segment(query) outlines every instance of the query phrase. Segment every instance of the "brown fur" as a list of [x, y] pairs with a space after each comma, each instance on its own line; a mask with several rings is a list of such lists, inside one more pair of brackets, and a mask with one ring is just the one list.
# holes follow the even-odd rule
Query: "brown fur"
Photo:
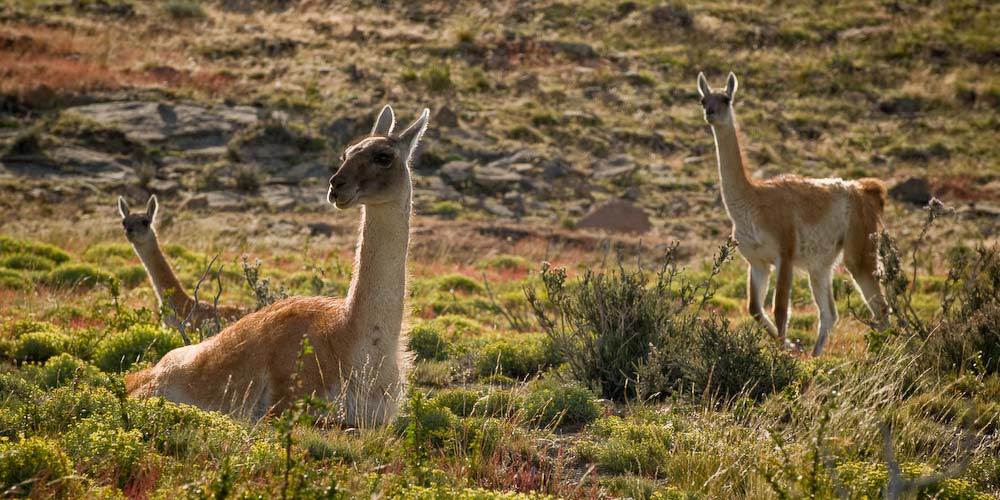
[[156, 396], [205, 409], [253, 417], [281, 412], [301, 396], [310, 395], [339, 402], [346, 422], [351, 425], [383, 424], [396, 413], [410, 363], [402, 330], [405, 311], [406, 266], [412, 189], [408, 164], [426, 127], [428, 110], [401, 134], [391, 134], [395, 122], [391, 107], [385, 106], [371, 135], [349, 146], [330, 180], [328, 200], [340, 209], [363, 205], [361, 229], [350, 288], [346, 300], [323, 297], [298, 297], [286, 299], [247, 316], [202, 343], [172, 350], [153, 367], [126, 378], [128, 395], [140, 397]]
[[148, 200], [145, 212], [132, 213], [124, 199], [120, 197], [118, 202], [124, 231], [135, 252], [142, 262], [153, 286], [161, 307], [165, 306], [172, 313], [163, 319], [167, 327], [177, 327], [180, 322], [189, 317], [188, 328], [199, 329], [203, 324], [215, 322], [217, 313], [220, 323], [234, 321], [246, 314], [246, 309], [236, 305], [219, 305], [217, 311], [212, 302], [200, 300], [196, 303], [194, 299], [186, 293], [179, 279], [168, 262], [161, 248], [155, 222], [158, 205], [157, 197], [153, 196]]
[[[747, 308], [753, 318], [763, 323], [771, 334], [784, 342], [787, 325], [794, 267], [805, 267], [810, 274], [810, 285], [820, 313], [820, 323], [815, 354], [821, 353], [826, 337], [837, 318], [832, 292], [831, 272], [837, 256], [841, 255], [876, 319], [884, 323], [886, 309], [875, 274], [877, 261], [871, 235], [879, 230], [886, 199], [885, 185], [877, 179], [867, 178], [851, 182], [838, 179], [808, 179], [790, 174], [766, 181], [757, 181], [750, 175], [742, 150], [732, 104], [738, 83], [734, 74], [730, 73], [725, 92], [713, 91], [702, 74], [697, 78], [706, 120], [713, 126], [723, 198], [734, 225], [734, 235], [740, 243], [740, 251], [749, 263]], [[766, 316], [763, 306], [772, 265], [778, 273], [774, 301], [774, 325]]]
[[[158, 370], [154, 367], [126, 376], [126, 389], [130, 395], [152, 395], [154, 388], [149, 385], [155, 377], [157, 386], [169, 386], [172, 393], [180, 395], [178, 401], [194, 404], [204, 409], [257, 417], [270, 412], [280, 412], [298, 397], [308, 394], [326, 398], [326, 381], [343, 379], [362, 370], [348, 355], [359, 341], [360, 334], [345, 323], [344, 301], [325, 297], [295, 297], [285, 299], [243, 318], [219, 334], [197, 345], [197, 352], [190, 361], [171, 371]], [[307, 338], [313, 353], [303, 354], [303, 340]], [[258, 405], [265, 393], [267, 404], [262, 410]], [[301, 371], [296, 374], [300, 353], [302, 357]]]

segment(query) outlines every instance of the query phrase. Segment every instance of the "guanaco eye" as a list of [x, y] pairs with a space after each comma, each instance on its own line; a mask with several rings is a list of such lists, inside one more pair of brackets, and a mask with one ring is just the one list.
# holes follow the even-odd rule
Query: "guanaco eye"
[[393, 155], [387, 152], [380, 151], [373, 154], [373, 162], [378, 165], [385, 167], [391, 165], [393, 159]]

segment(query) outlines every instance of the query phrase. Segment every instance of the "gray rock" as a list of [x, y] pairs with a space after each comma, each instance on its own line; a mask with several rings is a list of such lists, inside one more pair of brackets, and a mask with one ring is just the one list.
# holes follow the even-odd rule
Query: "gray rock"
[[299, 204], [300, 194], [299, 189], [291, 186], [279, 185], [268, 185], [261, 188], [260, 194], [266, 204], [271, 210], [278, 211], [287, 211], [293, 209]]
[[128, 175], [134, 173], [134, 168], [122, 162], [118, 156], [77, 146], [58, 146], [47, 150], [46, 155], [51, 162], [61, 166], [64, 173], [91, 174], [113, 172], [122, 175]]
[[512, 218], [516, 214], [502, 204], [491, 198], [485, 198], [482, 202], [482, 206], [485, 211], [496, 216], [506, 218]]
[[598, 57], [596, 50], [590, 45], [583, 43], [566, 42], [555, 40], [545, 41], [540, 43], [541, 46], [555, 52], [564, 54], [576, 60], [581, 61], [593, 59]]
[[160, 195], [172, 195], [177, 193], [183, 188], [179, 181], [155, 178], [149, 182], [147, 186], [150, 191]]
[[472, 176], [472, 172], [474, 168], [474, 164], [466, 161], [453, 161], [443, 165], [439, 170], [440, 175], [447, 183], [454, 185], [462, 184]]
[[537, 75], [533, 73], [529, 73], [517, 79], [514, 86], [519, 92], [527, 92], [536, 90], [539, 86], [539, 79]]
[[448, 200], [449, 201], [456, 201], [461, 199], [461, 194], [451, 186], [447, 184], [439, 177], [429, 177], [419, 183], [421, 184], [415, 188], [420, 192], [422, 191], [425, 196], [434, 201]]
[[208, 197], [205, 193], [191, 194], [183, 200], [180, 205], [178, 211], [193, 210], [203, 209], [208, 207]]
[[891, 197], [900, 201], [922, 205], [926, 204], [931, 200], [932, 195], [929, 183], [925, 178], [917, 177], [911, 177], [891, 187], [888, 192]]
[[505, 168], [517, 163], [537, 163], [545, 159], [545, 157], [531, 150], [523, 149], [511, 155], [491, 161], [485, 166], [492, 168]]
[[531, 172], [536, 169], [536, 166], [530, 163], [514, 163], [507, 167], [509, 170], [522, 175], [527, 174]]
[[473, 182], [477, 185], [489, 191], [503, 191], [518, 186], [521, 182], [523, 176], [511, 170], [504, 168], [487, 166], [483, 166], [475, 169], [473, 173]]
[[580, 229], [596, 229], [610, 232], [627, 233], [637, 233], [641, 234], [649, 231], [652, 227], [647, 213], [643, 209], [623, 200], [611, 200], [594, 208], [577, 222], [576, 227]]
[[168, 145], [173, 148], [183, 150], [194, 150], [224, 146], [236, 132], [257, 121], [257, 109], [245, 106], [230, 107], [226, 106], [207, 107], [194, 104], [177, 104], [140, 101], [127, 101], [92, 104], [68, 109], [97, 122], [120, 129], [131, 140], [159, 145]]
[[274, 182], [284, 182], [292, 184], [298, 184], [309, 178], [327, 179], [332, 175], [329, 170], [329, 164], [327, 160], [316, 158], [292, 166], [273, 175], [271, 181]]
[[445, 105], [438, 110], [432, 122], [439, 126], [446, 127], [457, 127], [459, 124], [459, 120], [458, 116], [449, 106]]
[[335, 226], [331, 224], [323, 222], [317, 222], [313, 223], [307, 223], [307, 227], [311, 236], [326, 236], [328, 237], [334, 234], [335, 230]]
[[208, 208], [221, 211], [234, 211], [243, 210], [245, 207], [244, 201], [241, 196], [231, 192], [225, 191], [214, 191], [205, 193]]
[[627, 155], [618, 155], [607, 160], [603, 160], [592, 163], [591, 167], [594, 179], [608, 179], [626, 176], [633, 174], [639, 168], [638, 164]]
[[965, 214], [976, 217], [1000, 217], [1000, 207], [992, 205], [988, 205], [974, 202], [972, 202], [967, 206], [959, 208], [958, 213]]
[[523, 214], [525, 211], [525, 203], [524, 196], [519, 192], [515, 191], [511, 191], [503, 194], [503, 204], [517, 214]]

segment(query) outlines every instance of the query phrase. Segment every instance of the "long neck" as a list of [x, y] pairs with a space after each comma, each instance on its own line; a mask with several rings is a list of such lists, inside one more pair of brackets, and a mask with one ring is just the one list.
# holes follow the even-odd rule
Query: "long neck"
[[188, 304], [194, 301], [185, 292], [182, 285], [166, 259], [158, 242], [158, 238], [154, 237], [151, 241], [140, 243], [133, 243], [133, 247], [145, 268], [150, 279], [157, 297], [161, 306], [166, 303], [178, 313], [183, 314]]
[[373, 345], [381, 348], [386, 355], [397, 351], [404, 312], [404, 303], [406, 291], [406, 267], [411, 207], [411, 190], [408, 178], [405, 191], [396, 202], [362, 207], [361, 233], [356, 253], [353, 275], [347, 298], [349, 322]]
[[754, 185], [744, 161], [739, 142], [738, 127], [734, 118], [726, 124], [712, 125], [712, 129], [716, 144], [718, 165], [721, 182], [722, 195], [727, 208], [737, 201], [746, 199], [752, 190]]

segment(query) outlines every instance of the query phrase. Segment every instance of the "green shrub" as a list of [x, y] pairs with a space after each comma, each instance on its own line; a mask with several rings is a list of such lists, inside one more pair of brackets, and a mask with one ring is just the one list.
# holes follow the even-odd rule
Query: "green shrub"
[[115, 420], [119, 420], [121, 408], [117, 397], [106, 388], [83, 385], [78, 386], [68, 385], [54, 389], [45, 394], [45, 398], [41, 400], [37, 410], [30, 415], [34, 420], [32, 425], [40, 431], [61, 432], [69, 428], [81, 419], [93, 416]]
[[251, 166], [242, 166], [236, 169], [235, 177], [236, 189], [241, 192], [248, 193], [257, 193], [260, 189], [261, 183], [261, 179], [255, 167]]
[[577, 446], [577, 450], [584, 459], [596, 463], [609, 472], [620, 473], [653, 474], [663, 465], [669, 456], [675, 437], [673, 432], [670, 428], [651, 422], [644, 422], [631, 419], [627, 420], [614, 416], [597, 420], [592, 426], [588, 437]]
[[133, 288], [139, 285], [145, 281], [147, 276], [145, 268], [141, 265], [136, 264], [119, 267], [115, 272], [115, 276], [124, 287]]
[[798, 363], [796, 358], [768, 343], [762, 342], [758, 326], [749, 324], [736, 330], [731, 329], [727, 319], [717, 320], [702, 321], [694, 334], [692, 355], [682, 357], [678, 362], [686, 379], [698, 393], [706, 392], [728, 398], [745, 391], [747, 396], [759, 400], [771, 393], [779, 392], [798, 378]]
[[500, 340], [489, 344], [482, 349], [477, 362], [477, 369], [480, 376], [489, 376], [495, 374], [503, 374], [517, 379], [521, 379], [532, 376], [547, 368], [557, 365], [560, 360], [546, 340], [535, 336], [524, 335], [517, 341]]
[[636, 500], [698, 500], [704, 497], [697, 494], [685, 491], [673, 486], [662, 487], [660, 483], [654, 480], [633, 475], [611, 477], [601, 480], [601, 485], [608, 487], [611, 491], [624, 498], [632, 498]]
[[55, 441], [39, 437], [33, 437], [11, 443], [0, 442], [0, 491], [8, 491], [25, 494], [30, 492], [37, 484], [45, 484], [31, 480], [52, 480], [62, 478], [71, 474], [72, 470], [70, 460], [63, 452]]
[[50, 332], [61, 333], [61, 330], [56, 326], [48, 322], [26, 319], [11, 322], [7, 327], [10, 336], [16, 339], [25, 334], [36, 332]]
[[20, 363], [31, 362], [43, 362], [54, 356], [63, 352], [67, 349], [68, 342], [66, 336], [60, 333], [49, 331], [38, 331], [24, 334], [17, 338], [12, 349], [12, 357]]
[[5, 268], [0, 268], [0, 288], [4, 288], [14, 290], [23, 290], [31, 288], [33, 282], [17, 271]]
[[432, 401], [448, 409], [457, 416], [466, 417], [470, 416], [474, 413], [474, 409], [480, 398], [479, 392], [471, 390], [457, 388], [459, 389], [450, 389], [439, 392], [433, 397]]
[[451, 338], [462, 337], [473, 337], [479, 334], [483, 328], [482, 324], [473, 319], [464, 316], [453, 314], [445, 314], [435, 318], [428, 323], [429, 326]]
[[[885, 464], [877, 464], [862, 462], [847, 462], [836, 467], [837, 477], [843, 489], [853, 498], [880, 498], [884, 488], [888, 481], [888, 471]], [[931, 498], [943, 500], [987, 500], [992, 496], [977, 491], [970, 481], [956, 479], [947, 479], [919, 489], [917, 498]], [[901, 474], [904, 479], [911, 479], [928, 475], [933, 473], [933, 469], [927, 465], [914, 463], [902, 463], [901, 468]]]
[[56, 264], [47, 258], [32, 254], [22, 253], [18, 253], [5, 256], [0, 259], [0, 267], [16, 270], [41, 271], [50, 271]]
[[39, 387], [29, 382], [19, 374], [13, 373], [0, 373], [0, 395], [4, 395], [2, 399], [10, 403], [16, 402], [23, 403], [29, 403], [42, 395]]
[[488, 417], [498, 417], [502, 418], [520, 415], [523, 403], [522, 399], [510, 390], [492, 390], [484, 396], [480, 397], [474, 406], [473, 411], [473, 416]]
[[453, 219], [462, 213], [463, 209], [462, 205], [456, 202], [444, 200], [436, 202], [426, 209], [426, 213], [429, 215], [435, 215], [449, 219]]
[[526, 296], [541, 327], [550, 339], [553, 350], [564, 360], [573, 377], [598, 391], [603, 398], [623, 400], [640, 395], [644, 397], [661, 396], [673, 389], [680, 374], [680, 363], [689, 353], [688, 337], [714, 294], [713, 279], [735, 252], [735, 243], [730, 240], [720, 248], [706, 277], [696, 280], [682, 276], [676, 265], [676, 245], [670, 248], [664, 258], [664, 265], [652, 277], [641, 269], [627, 270], [622, 262], [608, 273], [587, 271], [578, 283], [567, 283], [567, 270], [543, 264], [541, 272], [544, 294], [526, 287]]
[[438, 331], [429, 325], [424, 324], [413, 328], [409, 331], [408, 346], [410, 351], [413, 352], [418, 361], [441, 361], [448, 358], [447, 343], [442, 337]]
[[668, 305], [670, 294], [666, 278], [662, 273], [654, 286], [648, 286], [648, 277], [640, 271], [630, 272], [622, 268], [607, 274], [599, 274], [588, 271], [578, 286], [567, 287], [565, 269], [552, 269], [544, 263], [541, 274], [548, 301], [544, 301], [532, 290], [528, 289], [528, 298], [542, 326], [553, 341], [553, 346], [567, 359], [571, 371], [577, 379], [598, 389], [605, 398], [622, 399], [634, 395], [639, 365], [649, 356], [651, 346], [660, 345], [676, 310]]
[[397, 419], [397, 428], [405, 431], [411, 444], [418, 447], [429, 445], [435, 447], [440, 447], [452, 437], [458, 420], [450, 410], [434, 400], [428, 400], [421, 392], [415, 392], [407, 402], [404, 413]]
[[47, 390], [64, 385], [69, 382], [78, 377], [87, 380], [91, 380], [98, 376], [95, 368], [78, 358], [67, 353], [63, 353], [53, 357], [49, 358], [39, 373], [38, 378], [38, 383]]
[[191, 0], [167, 0], [160, 5], [165, 14], [174, 19], [198, 19], [206, 17], [204, 10], [198, 2]]
[[344, 463], [352, 464], [360, 461], [364, 454], [361, 442], [343, 433], [335, 431], [325, 432], [312, 428], [299, 428], [295, 438], [300, 447], [305, 449], [311, 459], [320, 461], [329, 460], [334, 460]]
[[526, 493], [510, 491], [494, 491], [477, 488], [459, 488], [444, 486], [425, 487], [421, 486], [408, 486], [390, 495], [391, 500], [422, 500], [426, 499], [441, 500], [555, 500], [555, 497], [538, 493]]
[[[217, 456], [226, 452], [235, 443], [246, 442], [250, 437], [250, 431], [238, 422], [227, 416], [217, 412], [206, 412], [192, 406], [177, 404], [158, 399], [145, 399], [141, 400], [129, 400], [128, 410], [135, 428], [141, 431], [145, 439], [153, 444], [159, 453], [183, 459], [188, 457], [210, 455]], [[264, 454], [269, 454], [272, 443], [261, 441], [259, 451]], [[259, 456], [260, 461], [269, 461], [267, 457]], [[283, 456], [279, 447], [278, 456]], [[266, 432], [266, 426], [262, 432]]]
[[456, 435], [459, 445], [464, 449], [470, 452], [475, 452], [482, 456], [491, 456], [498, 450], [503, 443], [505, 438], [509, 438], [518, 433], [518, 429], [510, 423], [506, 423], [497, 418], [487, 417], [473, 417], [460, 420]]
[[106, 419], [90, 417], [82, 420], [62, 436], [62, 441], [65, 449], [83, 471], [95, 477], [113, 478], [119, 487], [124, 486], [126, 480], [136, 469], [144, 453], [143, 435], [138, 429], [127, 430], [111, 424]]
[[49, 244], [25, 240], [14, 239], [4, 236], [0, 236], [0, 255], [6, 255], [20, 253], [30, 254], [45, 258], [57, 264], [61, 264], [70, 260], [70, 256], [66, 252], [59, 248]]
[[437, 283], [438, 290], [445, 292], [459, 291], [469, 293], [478, 293], [483, 290], [482, 285], [475, 280], [463, 274], [453, 273], [438, 278]]
[[98, 263], [117, 260], [131, 260], [135, 255], [134, 251], [130, 244], [124, 243], [107, 243], [99, 243], [89, 246], [84, 252], [83, 257], [87, 262]]
[[525, 416], [535, 425], [541, 427], [566, 427], [587, 424], [597, 419], [600, 414], [600, 409], [594, 397], [588, 389], [575, 384], [558, 383], [553, 381], [546, 381], [536, 384], [524, 399], [523, 406]]
[[112, 275], [93, 266], [88, 264], [64, 264], [50, 271], [47, 275], [44, 281], [50, 286], [62, 288], [92, 288], [100, 284], [111, 284], [115, 279]]
[[451, 79], [450, 67], [446, 64], [436, 64], [434, 65], [429, 65], [420, 76], [421, 80], [424, 82], [428, 89], [434, 92], [443, 92], [453, 88], [453, 83]]
[[98, 368], [106, 372], [121, 372], [125, 371], [134, 364], [141, 361], [155, 362], [172, 349], [182, 346], [182, 342], [178, 334], [166, 331], [159, 327], [151, 325], [136, 325], [123, 332], [108, 336], [99, 343], [94, 354], [94, 362]]
[[523, 257], [514, 255], [500, 254], [481, 260], [477, 263], [477, 267], [484, 269], [489, 269], [497, 271], [516, 271], [520, 272], [527, 271], [530, 267], [530, 263]]

